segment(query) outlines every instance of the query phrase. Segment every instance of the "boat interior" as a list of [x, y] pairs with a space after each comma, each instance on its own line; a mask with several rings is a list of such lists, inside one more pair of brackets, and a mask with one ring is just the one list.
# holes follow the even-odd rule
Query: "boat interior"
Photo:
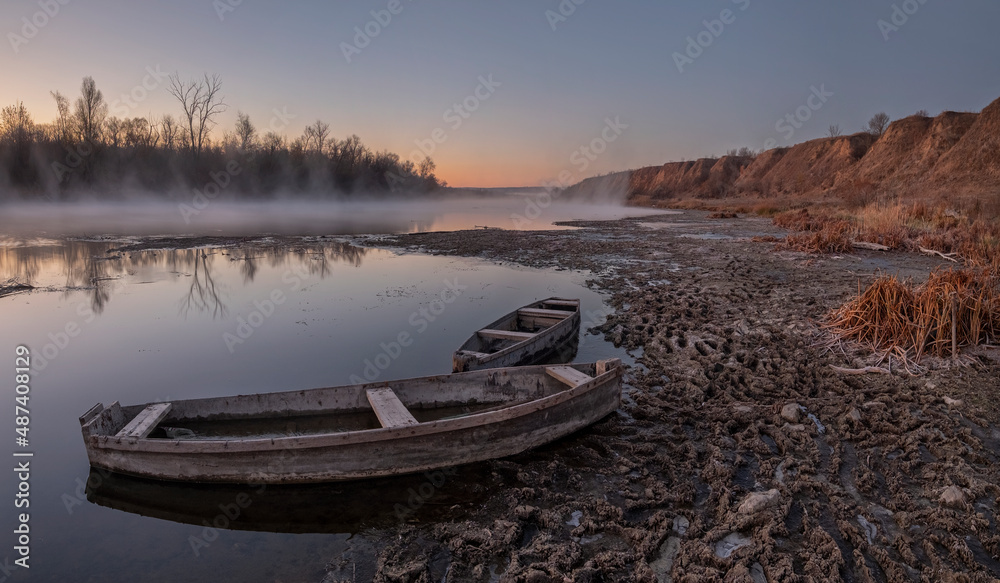
[[597, 377], [614, 372], [621, 363], [614, 359], [586, 364], [532, 366], [412, 379], [393, 382], [288, 392], [189, 400], [122, 407], [116, 402], [106, 408], [98, 404], [80, 418], [85, 434], [139, 439], [224, 440], [288, 437], [391, 428], [462, 417], [504, 409], [550, 396], [593, 381]]
[[480, 330], [461, 347], [463, 351], [475, 353], [492, 354], [526, 341], [571, 316], [579, 309], [579, 300], [550, 299], [536, 304], [531, 307], [522, 308]]

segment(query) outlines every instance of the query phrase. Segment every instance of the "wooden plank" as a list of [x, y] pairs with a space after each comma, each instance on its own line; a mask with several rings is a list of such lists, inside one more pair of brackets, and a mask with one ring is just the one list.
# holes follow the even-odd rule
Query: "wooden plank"
[[103, 404], [99, 403], [95, 405], [79, 418], [80, 425], [84, 426], [98, 415], [104, 410]]
[[550, 366], [545, 369], [547, 374], [568, 385], [574, 387], [594, 379], [593, 378], [573, 368], [566, 366]]
[[144, 409], [121, 430], [116, 435], [116, 437], [129, 437], [142, 439], [148, 436], [160, 421], [164, 419], [171, 409], [172, 405], [169, 403], [157, 403], [149, 405]]
[[547, 300], [543, 302], [543, 305], [566, 306], [575, 308], [579, 306], [579, 300]]
[[561, 319], [572, 316], [574, 312], [561, 310], [550, 310], [534, 308], [523, 308], [518, 311], [519, 315], [524, 316], [531, 316], [555, 318], [559, 318]]
[[489, 338], [493, 338], [522, 341], [535, 337], [536, 333], [490, 329], [483, 329], [477, 332], [480, 335]]
[[400, 401], [391, 388], [366, 389], [367, 397], [379, 420], [384, 428], [399, 427], [418, 424], [418, 422]]

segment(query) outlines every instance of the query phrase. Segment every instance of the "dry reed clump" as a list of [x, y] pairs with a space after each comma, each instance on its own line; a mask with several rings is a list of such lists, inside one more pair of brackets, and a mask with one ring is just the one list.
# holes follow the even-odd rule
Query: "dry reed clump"
[[738, 218], [738, 214], [734, 212], [724, 211], [718, 211], [707, 215], [707, 219], [729, 219]]
[[953, 269], [935, 271], [926, 282], [916, 287], [893, 276], [881, 276], [859, 295], [832, 314], [828, 325], [839, 338], [857, 341], [879, 352], [894, 353], [905, 361], [918, 362], [924, 354], [956, 357], [962, 348], [993, 343], [1000, 339], [1000, 277], [988, 269], [977, 268]]
[[789, 235], [784, 242], [784, 247], [799, 251], [814, 253], [843, 253], [851, 251], [853, 247], [852, 235], [852, 227], [850, 223], [842, 220], [827, 222], [815, 231]]
[[791, 231], [806, 232], [812, 232], [822, 230], [832, 218], [825, 215], [812, 215], [807, 208], [800, 210], [792, 210], [781, 212], [774, 216], [772, 223], [777, 226]]
[[787, 247], [810, 252], [846, 252], [854, 241], [876, 243], [892, 249], [913, 250], [932, 250], [946, 255], [959, 257], [974, 266], [993, 266], [994, 272], [1000, 263], [1000, 218], [988, 213], [978, 206], [974, 218], [960, 213], [943, 204], [932, 206], [925, 202], [903, 203], [890, 201], [874, 203], [849, 215], [835, 216], [826, 212], [813, 214], [807, 209], [788, 211], [777, 214], [772, 221], [776, 225], [797, 233], [787, 238]]

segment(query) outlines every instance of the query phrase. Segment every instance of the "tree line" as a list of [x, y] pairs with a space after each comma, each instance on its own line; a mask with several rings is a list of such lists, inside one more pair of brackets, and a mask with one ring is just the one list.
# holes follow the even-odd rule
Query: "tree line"
[[178, 103], [180, 114], [131, 118], [109, 115], [109, 105], [92, 77], [83, 78], [79, 95], [73, 102], [58, 91], [51, 92], [58, 113], [53, 123], [37, 123], [21, 101], [0, 110], [0, 200], [13, 198], [59, 200], [70, 199], [81, 193], [112, 197], [135, 191], [186, 196], [222, 172], [228, 172], [227, 190], [233, 198], [264, 198], [278, 194], [313, 194], [317, 196], [376, 195], [383, 193], [428, 193], [446, 185], [435, 176], [435, 163], [428, 157], [416, 163], [389, 151], [372, 151], [355, 134], [340, 140], [333, 136], [329, 124], [319, 120], [306, 127], [301, 136], [290, 139], [280, 132], [291, 116], [279, 116], [261, 128], [240, 110], [234, 127], [223, 130], [220, 138], [216, 129], [218, 115], [227, 110], [220, 76], [204, 75], [201, 79], [183, 80], [175, 73], [169, 77], [168, 91]]

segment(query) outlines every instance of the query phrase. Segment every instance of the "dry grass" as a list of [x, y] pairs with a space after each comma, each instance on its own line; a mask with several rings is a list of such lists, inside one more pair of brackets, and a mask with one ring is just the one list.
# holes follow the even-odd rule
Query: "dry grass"
[[784, 246], [794, 250], [812, 253], [842, 253], [851, 251], [853, 247], [851, 233], [852, 229], [849, 222], [841, 220], [832, 220], [815, 229], [811, 229], [804, 233], [789, 235], [784, 242]]
[[988, 269], [980, 268], [952, 269], [935, 271], [924, 284], [916, 286], [892, 276], [881, 276], [866, 289], [831, 315], [829, 326], [839, 338], [853, 340], [880, 352], [895, 354], [905, 361], [919, 362], [924, 355], [957, 357], [962, 348], [996, 342], [1000, 336], [1000, 278]]
[[738, 214], [734, 212], [724, 211], [717, 211], [712, 213], [707, 216], [708, 219], [729, 219], [738, 218]]
[[1000, 216], [993, 215], [994, 208], [980, 204], [969, 205], [965, 211], [956, 210], [943, 203], [916, 202], [906, 204], [891, 201], [874, 203], [854, 212], [813, 211], [806, 209], [784, 211], [773, 217], [774, 224], [794, 232], [787, 240], [787, 246], [794, 249], [813, 252], [843, 252], [850, 248], [850, 243], [855, 241], [877, 243], [893, 249], [917, 251], [923, 248], [961, 257], [970, 265], [997, 268], [1000, 264]]

